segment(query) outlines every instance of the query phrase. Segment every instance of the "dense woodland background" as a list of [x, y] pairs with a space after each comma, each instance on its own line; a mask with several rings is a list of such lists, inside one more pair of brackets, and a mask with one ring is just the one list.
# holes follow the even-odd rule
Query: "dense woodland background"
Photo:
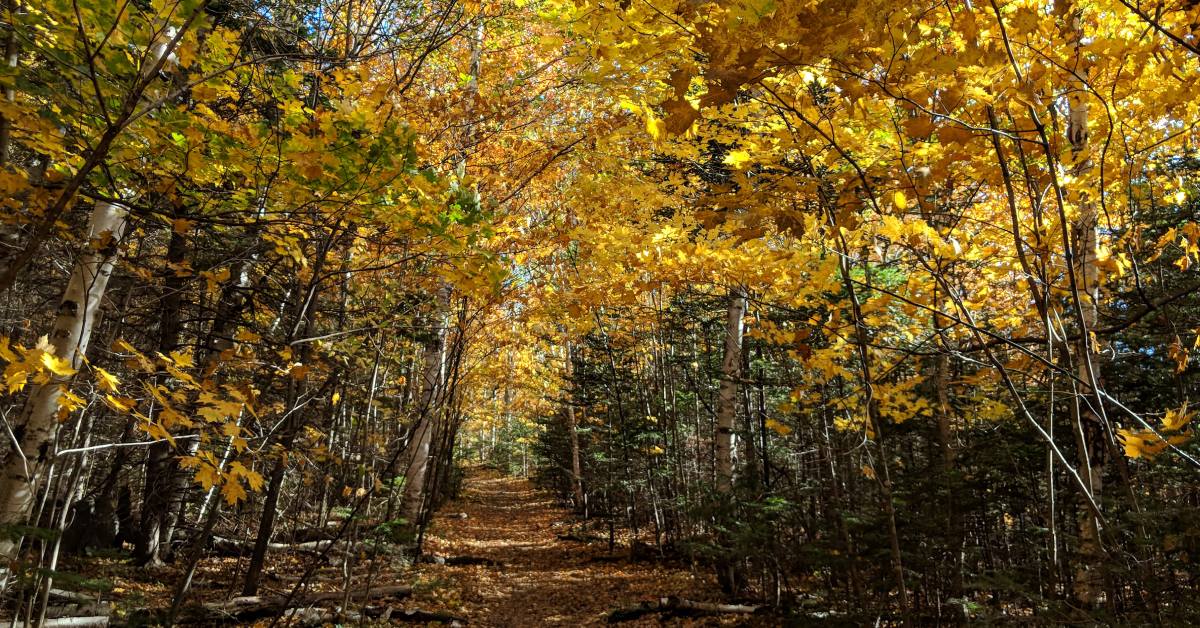
[[1190, 0], [864, 2], [768, 0], [5, 0], [0, 6], [5, 63], [0, 74], [0, 415], [4, 423], [0, 542], [5, 613], [31, 625], [53, 613], [58, 589], [114, 591], [92, 572], [113, 559], [169, 584], [171, 596], [127, 607], [144, 622], [169, 623], [196, 613], [194, 584], [223, 557], [240, 557], [219, 576], [251, 597], [282, 555], [302, 549], [295, 594], [321, 562], [337, 555], [347, 591], [380, 573], [399, 574], [419, 555], [429, 515], [457, 489], [465, 467], [483, 464], [535, 477], [577, 512], [580, 536], [597, 535], [612, 549], [690, 564], [715, 576], [729, 598], [767, 605], [776, 616], [921, 623], [1032, 618], [1039, 623], [1186, 623], [1199, 621], [1200, 499], [1192, 394], [1198, 394], [1200, 153], [1200, 5]]

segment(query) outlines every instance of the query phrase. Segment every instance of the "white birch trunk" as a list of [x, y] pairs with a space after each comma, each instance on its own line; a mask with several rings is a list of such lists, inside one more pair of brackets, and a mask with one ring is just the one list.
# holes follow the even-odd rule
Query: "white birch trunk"
[[[582, 472], [581, 455], [578, 430], [578, 422], [572, 398], [567, 398], [567, 405], [568, 431], [571, 450], [572, 485], [576, 502], [576, 508], [581, 510], [585, 509], [585, 496], [582, 483]], [[566, 364], [565, 369], [567, 382], [573, 382], [574, 373], [573, 364], [573, 347], [569, 340], [566, 344]]]
[[[68, 360], [74, 369], [81, 367], [109, 278], [119, 254], [119, 243], [127, 224], [127, 209], [117, 204], [99, 201], [93, 210], [88, 231], [89, 242], [85, 245], [65, 288], [49, 340], [55, 354]], [[26, 524], [45, 467], [54, 457], [53, 446], [57, 411], [67, 378], [53, 375], [47, 383], [34, 386], [14, 427], [14, 432], [18, 446], [7, 454], [0, 479], [0, 527]], [[7, 562], [16, 558], [20, 542], [0, 536], [0, 560]]]
[[[1083, 188], [1079, 195], [1078, 215], [1074, 218], [1071, 231], [1074, 238], [1075, 267], [1071, 269], [1076, 281], [1076, 296], [1080, 309], [1080, 339], [1074, 351], [1078, 378], [1082, 384], [1078, 386], [1077, 443], [1079, 450], [1081, 471], [1094, 503], [1101, 504], [1105, 450], [1102, 420], [1093, 404], [1098, 403], [1096, 391], [1100, 379], [1099, 356], [1090, 337], [1098, 322], [1099, 281], [1098, 254], [1098, 215], [1096, 207]], [[1063, 43], [1071, 48], [1069, 89], [1066, 94], [1068, 111], [1066, 135], [1072, 152], [1071, 180], [1073, 185], [1085, 185], [1092, 168], [1089, 145], [1089, 111], [1085, 81], [1090, 67], [1083, 51], [1084, 28], [1081, 9], [1069, 0], [1055, 6]], [[1097, 518], [1085, 508], [1079, 519], [1080, 559], [1076, 569], [1073, 592], [1076, 602], [1084, 608], [1095, 607], [1104, 585], [1099, 569], [1103, 558]]]
[[733, 474], [733, 464], [732, 453], [734, 445], [734, 427], [738, 384], [741, 374], [741, 359], [743, 320], [746, 307], [746, 298], [740, 291], [732, 290], [729, 296], [725, 342], [718, 399], [715, 447], [716, 489], [723, 494], [732, 492]]

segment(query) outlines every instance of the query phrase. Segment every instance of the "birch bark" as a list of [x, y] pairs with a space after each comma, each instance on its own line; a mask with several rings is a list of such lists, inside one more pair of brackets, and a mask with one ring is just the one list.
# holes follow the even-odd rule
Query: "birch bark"
[[[117, 203], [100, 202], [95, 205], [89, 221], [88, 242], [83, 247], [65, 288], [48, 341], [54, 354], [67, 360], [75, 370], [82, 366], [108, 282], [120, 252], [119, 244], [128, 224], [128, 210]], [[26, 523], [44, 470], [55, 454], [53, 445], [59, 401], [67, 385], [67, 377], [54, 375], [45, 383], [34, 386], [12, 430], [16, 445], [5, 458], [0, 476], [0, 526], [16, 526]], [[0, 536], [0, 560], [8, 562], [16, 558], [20, 542], [7, 536]], [[0, 587], [7, 582], [6, 572], [0, 579]]]

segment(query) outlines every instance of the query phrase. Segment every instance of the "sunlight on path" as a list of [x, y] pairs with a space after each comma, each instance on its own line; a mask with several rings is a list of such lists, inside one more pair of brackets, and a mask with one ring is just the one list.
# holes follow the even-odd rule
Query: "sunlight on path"
[[[472, 626], [511, 627], [605, 625], [607, 615], [612, 609], [663, 595], [679, 595], [694, 599], [719, 600], [719, 593], [706, 572], [693, 573], [684, 567], [628, 562], [594, 562], [595, 557], [607, 555], [606, 543], [585, 544], [556, 538], [570, 529], [572, 513], [556, 505], [552, 497], [535, 489], [528, 480], [501, 476], [494, 471], [477, 470], [467, 480], [461, 498], [446, 505], [435, 517], [426, 542], [426, 552], [439, 556], [472, 556], [500, 561], [501, 566], [468, 566], [422, 565], [416, 572], [429, 589], [416, 596], [425, 605], [438, 606], [466, 617]], [[702, 620], [675, 620], [668, 625], [718, 625], [717, 619]], [[622, 626], [661, 625], [656, 616], [639, 622], [627, 622]], [[454, 516], [466, 512], [466, 519]]]

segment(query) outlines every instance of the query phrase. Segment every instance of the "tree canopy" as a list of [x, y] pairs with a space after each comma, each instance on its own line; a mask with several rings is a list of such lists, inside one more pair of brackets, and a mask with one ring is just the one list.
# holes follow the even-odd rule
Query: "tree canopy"
[[0, 415], [5, 423], [0, 498], [0, 559], [6, 608], [25, 621], [44, 621], [53, 584], [73, 577], [58, 557], [115, 547], [141, 570], [171, 563], [169, 623], [181, 617], [197, 571], [234, 547], [239, 592], [255, 596], [282, 543], [327, 542], [397, 557], [418, 555], [433, 512], [456, 493], [465, 466], [484, 464], [535, 478], [609, 538], [703, 564], [731, 599], [755, 599], [782, 619], [822, 609], [858, 621], [1006, 620], [1165, 623], [1196, 621], [1200, 448], [1194, 437], [1200, 333], [1200, 132], [1200, 5], [1192, 0], [1010, 0], [923, 2], [796, 0], [9, 0], [0, 4], [5, 63], [0, 74]]

